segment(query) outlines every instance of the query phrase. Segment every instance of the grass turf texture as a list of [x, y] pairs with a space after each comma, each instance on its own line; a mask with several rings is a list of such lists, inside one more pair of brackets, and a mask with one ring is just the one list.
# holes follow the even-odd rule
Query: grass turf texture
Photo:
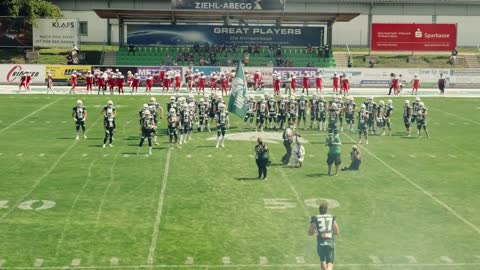
[[[215, 136], [214, 132], [194, 133], [193, 140], [181, 149], [168, 149], [164, 119], [161, 123], [159, 140], [160, 146], [154, 147], [152, 156], [136, 155], [139, 133], [137, 111], [148, 97], [112, 96], [118, 110], [116, 139], [113, 148], [101, 149], [103, 133], [100, 109], [111, 96], [0, 95], [0, 172], [0, 201], [9, 200], [8, 205], [0, 208], [0, 260], [5, 260], [2, 267], [32, 267], [36, 259], [44, 259], [42, 267], [57, 267], [70, 266], [73, 259], [81, 259], [80, 266], [102, 269], [110, 266], [112, 257], [119, 258], [118, 267], [146, 265], [150, 253], [156, 268], [168, 269], [183, 265], [189, 256], [195, 259], [190, 269], [207, 269], [212, 266], [223, 267], [222, 257], [231, 257], [230, 269], [259, 269], [259, 257], [266, 257], [271, 269], [313, 269], [318, 263], [315, 238], [307, 236], [309, 217], [318, 210], [305, 204], [304, 200], [314, 198], [328, 198], [337, 200], [341, 206], [330, 211], [336, 215], [342, 233], [337, 242], [336, 265], [341, 269], [480, 269], [479, 247], [480, 205], [476, 138], [480, 130], [480, 99], [424, 98], [430, 114], [428, 122], [431, 139], [404, 138], [401, 110], [404, 98], [394, 99], [393, 136], [371, 136], [367, 147], [362, 144], [363, 164], [359, 172], [342, 172], [336, 177], [326, 177], [325, 132], [299, 131], [309, 142], [306, 146], [306, 161], [302, 169], [292, 169], [278, 164], [284, 151], [282, 144], [270, 144], [272, 161], [267, 182], [256, 180], [256, 168], [253, 157], [254, 142], [226, 140], [224, 149], [214, 149], [215, 142], [205, 139]], [[82, 98], [89, 112], [87, 123], [87, 140], [74, 141], [74, 124], [70, 114], [77, 98]], [[49, 200], [57, 202], [54, 208], [39, 211], [19, 209], [15, 206], [27, 200]], [[357, 135], [345, 131], [341, 136], [343, 165], [348, 166], [348, 151]], [[266, 209], [264, 199], [287, 198], [292, 209]], [[163, 203], [156, 244], [150, 252], [161, 196]], [[231, 114], [232, 126], [228, 134], [240, 132], [241, 119]], [[376, 256], [381, 266], [375, 265], [370, 256]], [[305, 264], [297, 264], [297, 257], [304, 257]], [[413, 256], [417, 263], [410, 262], [406, 256]], [[425, 192], [411, 184], [408, 180], [423, 188]], [[167, 96], [158, 99], [164, 105]], [[166, 167], [169, 150], [171, 159]], [[166, 193], [160, 195], [164, 184]]]

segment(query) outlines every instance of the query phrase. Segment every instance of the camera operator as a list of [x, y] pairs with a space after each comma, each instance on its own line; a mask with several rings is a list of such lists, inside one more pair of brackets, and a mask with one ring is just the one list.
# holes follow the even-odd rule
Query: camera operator
[[338, 175], [338, 169], [341, 163], [341, 155], [340, 157], [341, 149], [340, 150], [341, 142], [338, 133], [329, 133], [327, 138], [326, 139], [326, 143], [325, 145], [329, 147], [328, 156], [327, 154], [328, 175], [331, 176], [331, 168], [333, 163], [335, 163], [335, 172], [334, 176]]

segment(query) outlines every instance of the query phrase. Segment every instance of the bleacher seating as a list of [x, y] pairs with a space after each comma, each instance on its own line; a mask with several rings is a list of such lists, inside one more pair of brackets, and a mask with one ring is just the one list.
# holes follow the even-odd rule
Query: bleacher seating
[[[134, 56], [132, 52], [129, 56], [127, 47], [120, 48], [117, 55], [116, 65], [143, 65], [148, 66], [171, 65], [175, 64], [182, 66], [190, 65], [190, 61], [183, 59], [177, 59], [177, 55], [186, 52], [193, 52], [193, 48], [189, 47], [155, 46], [147, 47], [136, 47]], [[330, 57], [324, 58], [319, 57], [315, 48], [310, 55], [305, 48], [282, 48], [282, 58], [286, 60], [291, 60], [294, 67], [306, 67], [310, 64], [316, 67], [335, 67], [335, 61], [331, 53]], [[260, 49], [260, 53], [250, 53], [250, 60], [247, 66], [278, 66], [276, 63], [277, 58], [269, 56], [268, 48], [265, 47]], [[244, 56], [243, 48], [238, 48], [236, 54], [230, 51], [226, 52], [220, 52], [216, 54], [216, 66], [226, 66], [229, 61], [234, 62], [238, 60], [242, 61]], [[206, 60], [208, 60], [208, 53], [194, 53], [194, 65], [201, 65], [200, 62], [201, 55], [205, 55]]]

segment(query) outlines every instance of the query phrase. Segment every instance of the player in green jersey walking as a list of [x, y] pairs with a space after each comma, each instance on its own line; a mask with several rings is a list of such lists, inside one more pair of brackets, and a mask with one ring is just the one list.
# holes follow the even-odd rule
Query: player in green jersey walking
[[319, 208], [319, 215], [311, 216], [310, 226], [308, 232], [309, 235], [317, 235], [317, 252], [320, 258], [321, 266], [321, 270], [332, 270], [334, 262], [335, 254], [335, 236], [339, 235], [340, 231], [338, 225], [337, 226], [335, 215], [327, 214], [328, 208], [328, 204], [321, 204]]

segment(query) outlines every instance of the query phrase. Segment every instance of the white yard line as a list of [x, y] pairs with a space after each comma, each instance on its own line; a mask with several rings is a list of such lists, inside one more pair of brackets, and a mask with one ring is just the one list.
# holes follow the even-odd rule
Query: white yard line
[[71, 223], [71, 219], [73, 211], [80, 197], [80, 196], [89, 183], [91, 178], [91, 172], [94, 164], [96, 160], [92, 160], [88, 168], [88, 173], [84, 184], [81, 188], [80, 190], [75, 197], [64, 224], [60, 239], [59, 240], [57, 244], [56, 249], [55, 256], [57, 257], [59, 254], [60, 248], [64, 240], [67, 229]]
[[[207, 269], [212, 268], [216, 269], [227, 268], [249, 268], [253, 269], [262, 268], [319, 268], [320, 264], [228, 264], [206, 265], [192, 265], [184, 264], [182, 265], [114, 265], [92, 266], [79, 266], [74, 268], [77, 269], [139, 269], [182, 268], [199, 268], [197, 269], [205, 268]], [[421, 269], [425, 267], [429, 267], [438, 268], [447, 267], [446, 269], [456, 266], [461, 267], [469, 267], [480, 266], [480, 263], [419, 263], [421, 264], [405, 263], [392, 264], [384, 263], [377, 264], [369, 263], [364, 264], [358, 263], [336, 263], [334, 268], [346, 268], [353, 267], [357, 268], [366, 267], [374, 267], [379, 269], [391, 267], [398, 267], [399, 269], [407, 267], [410, 268], [416, 268]], [[2, 270], [58, 270], [71, 269], [65, 266], [59, 267], [8, 267], [4, 266]]]
[[8, 126], [0, 130], [0, 133], [5, 132], [3, 131], [7, 130], [12, 127], [26, 119], [32, 116], [46, 108], [50, 106], [63, 99], [63, 97], [60, 98], [36, 110], [22, 118], [14, 122]]
[[[414, 181], [408, 177], [391, 166], [386, 162], [374, 154], [361, 144], [360, 146], [361, 148], [374, 158], [392, 171], [418, 190], [420, 191], [428, 197], [429, 197], [438, 204], [444, 208], [465, 224], [472, 229], [477, 233], [480, 234], [480, 228], [475, 225], [466, 219], [452, 208], [448, 205], [436, 197], [431, 193], [422, 187]], [[352, 141], [354, 141], [350, 136], [344, 133], [344, 135]]]
[[[37, 179], [35, 180], [33, 185], [30, 190], [19, 199], [18, 199], [12, 207], [0, 217], [0, 223], [4, 222], [7, 217], [17, 208], [19, 204], [32, 194], [32, 193], [41, 183], [47, 176], [49, 176], [62, 160], [70, 151], [72, 149], [75, 147], [78, 141], [74, 139], [74, 142], [63, 152], [46, 172]], [[101, 119], [103, 119], [103, 117], [99, 116], [91, 126], [92, 127]]]
[[169, 148], [167, 155], [162, 182], [161, 190], [159, 195], [158, 204], [155, 221], [152, 235], [152, 239], [147, 260], [147, 265], [153, 265], [154, 261], [155, 253], [156, 248], [159, 234], [159, 228], [163, 211], [163, 207], [165, 196], [168, 178], [169, 170], [171, 155], [172, 151]]
[[287, 176], [282, 168], [278, 168], [282, 177], [289, 187], [294, 194], [295, 197], [299, 205], [301, 205], [302, 208], [304, 212], [304, 215], [308, 218], [310, 217], [310, 213], [306, 207], [304, 202], [305, 201], [301, 199], [299, 194]]

